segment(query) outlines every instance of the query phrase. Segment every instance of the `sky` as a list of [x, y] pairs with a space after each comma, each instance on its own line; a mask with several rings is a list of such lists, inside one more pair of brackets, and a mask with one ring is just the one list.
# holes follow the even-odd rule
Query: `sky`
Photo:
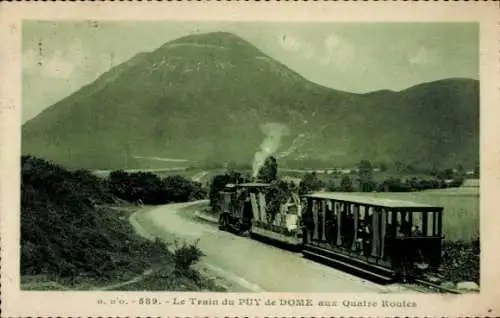
[[86, 21], [76, 22], [24, 21], [23, 26], [22, 49], [23, 106], [22, 117], [23, 123], [37, 115], [43, 110], [76, 91], [82, 86], [90, 83], [111, 67], [126, 61], [138, 53], [152, 51], [167, 42], [186, 35], [219, 31], [231, 32], [243, 38], [267, 54], [313, 82], [336, 89], [358, 93], [363, 93], [382, 89], [401, 90], [420, 83], [454, 77], [479, 78], [479, 26], [473, 23], [297, 23], [247, 22], [243, 23], [227, 22], [174, 22]]

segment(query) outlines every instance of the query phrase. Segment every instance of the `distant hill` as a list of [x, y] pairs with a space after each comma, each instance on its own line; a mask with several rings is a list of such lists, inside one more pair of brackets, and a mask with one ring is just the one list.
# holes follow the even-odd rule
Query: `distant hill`
[[458, 162], [469, 168], [478, 162], [479, 136], [479, 82], [471, 79], [447, 79], [418, 85], [399, 92], [381, 91], [365, 94], [355, 94], [336, 90], [312, 83], [235, 35], [221, 32], [183, 37], [167, 43], [152, 52], [139, 54], [128, 61], [109, 70], [92, 83], [50, 107], [22, 126], [22, 152], [50, 159], [67, 166], [101, 169], [136, 168], [143, 164], [133, 156], [144, 156], [187, 159], [197, 161], [250, 163], [264, 138], [260, 125], [271, 122], [282, 123], [288, 127], [288, 134], [281, 140], [279, 151], [284, 151], [292, 145], [294, 150], [283, 160], [310, 159], [328, 161], [333, 165], [354, 163], [362, 159], [394, 161], [441, 166], [454, 165]]

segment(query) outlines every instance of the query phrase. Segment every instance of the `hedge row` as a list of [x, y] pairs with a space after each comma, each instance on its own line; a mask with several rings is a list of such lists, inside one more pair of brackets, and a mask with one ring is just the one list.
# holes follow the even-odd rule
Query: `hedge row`
[[141, 202], [144, 204], [163, 204], [175, 202], [185, 202], [205, 198], [207, 194], [201, 183], [195, 182], [182, 176], [178, 175], [169, 176], [162, 178], [152, 173], [144, 172], [128, 173], [121, 170], [112, 172], [109, 177], [109, 188], [111, 193], [119, 198], [132, 202]]
[[432, 189], [438, 189], [458, 187], [462, 186], [464, 179], [460, 177], [456, 177], [456, 178], [446, 181], [440, 178], [430, 178], [426, 179], [422, 178], [414, 178], [403, 180], [396, 178], [389, 178], [380, 183], [375, 185], [374, 190], [378, 192], [407, 192], [420, 191]]

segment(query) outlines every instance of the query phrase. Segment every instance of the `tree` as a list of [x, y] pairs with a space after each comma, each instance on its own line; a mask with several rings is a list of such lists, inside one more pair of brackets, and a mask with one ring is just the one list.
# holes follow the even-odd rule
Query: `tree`
[[416, 167], [412, 164], [408, 164], [404, 167], [403, 171], [409, 173], [414, 173], [416, 171]]
[[258, 180], [259, 180], [265, 183], [270, 183], [278, 179], [277, 175], [278, 169], [277, 161], [276, 160], [273, 156], [268, 156], [270, 157], [267, 157], [264, 163], [260, 169], [257, 176]]
[[387, 171], [388, 167], [387, 163], [383, 161], [381, 163], [380, 161], [379, 167], [380, 171], [385, 172], [383, 171]]
[[334, 179], [332, 178], [328, 180], [325, 186], [326, 190], [329, 191], [333, 192], [337, 191], [337, 187]]
[[464, 177], [464, 179], [466, 175], [466, 171], [463, 165], [462, 164], [458, 164], [456, 170], [457, 168], [457, 173], [460, 177]]
[[194, 182], [179, 175], [172, 175], [174, 176], [169, 176], [164, 179], [164, 194], [167, 198], [169, 202], [186, 202], [196, 198], [196, 196], [201, 195], [201, 184], [197, 183], [195, 184]]
[[358, 175], [359, 189], [363, 192], [370, 192], [374, 190], [375, 186], [374, 182], [373, 181], [373, 168], [371, 162], [367, 160], [361, 160], [358, 165], [358, 170], [359, 168]]
[[221, 174], [223, 175], [216, 175], [212, 180], [210, 187], [209, 195], [210, 205], [213, 211], [215, 211], [217, 207], [217, 205], [219, 198], [219, 192], [223, 190], [226, 184], [229, 183], [229, 179], [227, 175], [225, 174]]
[[438, 176], [439, 172], [439, 171], [438, 167], [434, 164], [434, 166], [433, 164], [429, 171], [429, 174], [433, 176]]
[[394, 163], [395, 168], [397, 172], [401, 172], [403, 170], [404, 166], [402, 162], [396, 160]]
[[219, 201], [219, 192], [225, 188], [226, 184], [233, 183], [242, 183], [248, 181], [246, 177], [239, 172], [232, 170], [226, 172], [223, 174], [217, 175], [213, 178], [210, 186], [209, 195], [210, 205], [213, 211], [216, 211], [217, 205]]
[[439, 171], [437, 176], [445, 180], [453, 179], [454, 175], [454, 173], [452, 169], [448, 168], [441, 171]]
[[461, 187], [465, 181], [466, 177], [466, 171], [463, 165], [462, 164], [458, 164], [456, 169], [456, 173], [453, 173], [452, 176], [453, 181], [449, 184], [449, 186], [454, 187]]
[[343, 192], [353, 192], [354, 189], [353, 186], [351, 178], [347, 175], [343, 175], [340, 184], [340, 190]]
[[281, 206], [286, 203], [286, 202], [291, 196], [292, 191], [286, 181], [278, 180], [273, 182], [272, 182], [271, 186], [266, 190], [266, 216], [269, 223], [273, 222], [276, 215], [280, 210]]
[[371, 162], [368, 160], [361, 160], [358, 164], [357, 166], [360, 171], [370, 171], [370, 173], [373, 169], [373, 166]]
[[303, 177], [299, 184], [299, 195], [303, 195], [308, 193], [310, 192], [317, 191], [323, 188], [324, 186], [323, 182], [319, 179], [315, 171], [311, 173], [305, 173]]
[[388, 192], [407, 192], [411, 190], [411, 186], [406, 182], [402, 180], [399, 178], [394, 178], [392, 177], [383, 182], [387, 185]]

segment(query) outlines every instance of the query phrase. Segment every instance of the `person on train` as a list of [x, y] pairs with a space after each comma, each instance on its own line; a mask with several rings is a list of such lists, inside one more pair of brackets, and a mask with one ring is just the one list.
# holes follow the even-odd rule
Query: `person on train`
[[371, 208], [369, 208], [367, 212], [366, 214], [365, 212], [365, 220], [366, 224], [372, 224], [373, 220], [373, 209]]
[[364, 233], [365, 235], [364, 231], [365, 225], [363, 220], [360, 220], [359, 225], [357, 232], [357, 236], [355, 244], [354, 249], [356, 252], [361, 252], [363, 251]]
[[406, 236], [404, 237], [410, 236], [411, 230], [411, 228], [410, 223], [405, 220], [403, 221], [402, 222], [398, 232], [398, 236]]
[[413, 237], [417, 237], [422, 236], [422, 232], [420, 231], [419, 226], [413, 226], [412, 228], [412, 232], [411, 232]]
[[396, 230], [396, 235], [397, 237], [401, 237], [404, 236], [403, 225], [402, 227], [401, 223], [397, 222], [395, 226]]
[[397, 224], [387, 223], [386, 228], [386, 237], [388, 238], [392, 238], [397, 235], [395, 234], [397, 233], [399, 228], [398, 227], [399, 224]]
[[363, 254], [367, 256], [368, 256], [371, 250], [372, 246], [372, 235], [371, 226], [370, 224], [366, 224], [363, 229]]
[[326, 231], [325, 235], [327, 242], [331, 244], [331, 243], [335, 241], [333, 239], [334, 233], [333, 229], [335, 224], [334, 223], [334, 219], [333, 212], [327, 205], [327, 209], [325, 217], [325, 223]]
[[352, 213], [348, 213], [345, 218], [345, 221], [342, 227], [342, 231], [344, 232], [344, 238], [343, 240], [346, 248], [350, 248], [352, 246], [354, 238], [354, 219]]

